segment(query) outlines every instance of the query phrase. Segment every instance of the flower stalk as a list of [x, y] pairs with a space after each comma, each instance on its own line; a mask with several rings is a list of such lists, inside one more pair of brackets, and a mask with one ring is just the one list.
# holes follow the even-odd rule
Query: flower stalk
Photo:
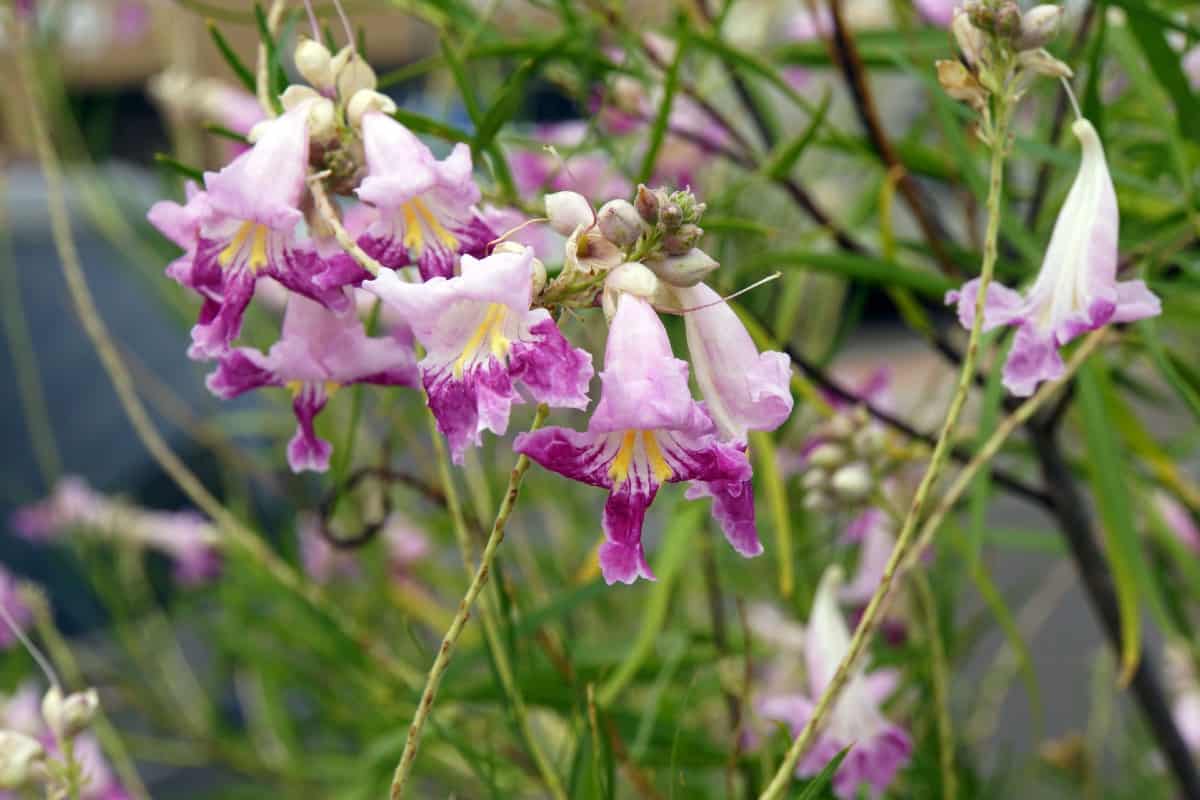
[[760, 800], [777, 800], [784, 795], [798, 761], [812, 744], [826, 721], [879, 623], [896, 575], [912, 541], [932, 489], [951, 452], [953, 432], [960, 417], [974, 378], [982, 326], [984, 305], [996, 262], [1004, 165], [1008, 142], [1008, 126], [1012, 109], [1007, 77], [1009, 70], [1004, 69], [1004, 78], [995, 94], [992, 113], [984, 117], [988, 144], [991, 150], [989, 188], [987, 200], [988, 220], [983, 258], [975, 303], [975, 316], [955, 391], [925, 473], [917, 489], [878, 588], [870, 600], [856, 629], [848, 651], [838, 667], [809, 720], [792, 744]]
[[[401, 757], [394, 774], [390, 792], [391, 800], [398, 800], [402, 797], [415, 760], [424, 725], [432, 708], [441, 682], [452, 657], [454, 648], [469, 618], [471, 609], [486, 583], [495, 554], [504, 537], [506, 526], [519, 496], [524, 477], [532, 461], [524, 454], [518, 457], [509, 477], [508, 485], [480, 559], [480, 563], [460, 603], [459, 608], [439, 647], [434, 661], [429, 671], [424, 690], [413, 718]], [[540, 428], [548, 415], [548, 406], [540, 403], [530, 428], [531, 432]]]

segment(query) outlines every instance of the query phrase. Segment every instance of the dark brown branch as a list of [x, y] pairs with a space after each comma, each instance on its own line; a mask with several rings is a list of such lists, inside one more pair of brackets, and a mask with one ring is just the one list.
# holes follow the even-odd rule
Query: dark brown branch
[[351, 474], [342, 484], [332, 487], [319, 506], [320, 534], [329, 544], [338, 549], [353, 549], [367, 544], [381, 531], [391, 510], [391, 501], [389, 493], [385, 492], [383, 496], [383, 510], [378, 519], [367, 522], [359, 531], [349, 536], [336, 535], [331, 528], [332, 516], [341, 498], [369, 477], [388, 483], [398, 483], [408, 486], [436, 505], [446, 507], [446, 497], [441, 490], [413, 474], [384, 467], [364, 467]]
[[833, 0], [830, 4], [833, 28], [829, 43], [835, 60], [840, 67], [853, 97], [857, 114], [878, 157], [896, 177], [897, 187], [917, 222], [927, 243], [943, 272], [952, 276], [960, 276], [960, 271], [942, 243], [947, 237], [944, 225], [903, 163], [891, 143], [882, 125], [853, 35], [844, 22], [840, 0]]
[[[1089, 599], [1115, 652], [1122, 651], [1122, 634], [1118, 604], [1111, 573], [1097, 542], [1087, 507], [1073, 476], [1059, 449], [1054, 429], [1032, 424], [1029, 430], [1051, 500], [1050, 510], [1056, 519], [1078, 570]], [[1200, 780], [1188, 749], [1176, 725], [1153, 658], [1143, 647], [1140, 661], [1131, 683], [1132, 693], [1184, 797], [1200, 799]]]

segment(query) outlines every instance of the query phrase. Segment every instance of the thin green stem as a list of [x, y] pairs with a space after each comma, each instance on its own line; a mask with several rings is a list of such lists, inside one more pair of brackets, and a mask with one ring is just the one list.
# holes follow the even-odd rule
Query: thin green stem
[[320, 587], [304, 579], [222, 504], [174, 452], [162, 437], [137, 393], [133, 379], [94, 303], [73, 238], [64, 194], [62, 169], [51, 141], [38, 97], [37, 78], [27, 46], [17, 47], [18, 63], [27, 92], [28, 115], [33, 139], [46, 184], [48, 209], [54, 242], [66, 284], [76, 312], [112, 384], [119, 401], [137, 436], [158, 465], [179, 487], [194, 505], [210, 517], [227, 535], [223, 543], [231, 543], [278, 583], [301, 598], [341, 629], [347, 637], [365, 650], [386, 673], [407, 686], [419, 685], [419, 677], [412, 668], [379, 649], [373, 634], [328, 601]]
[[913, 582], [917, 588], [917, 594], [925, 616], [933, 690], [939, 739], [939, 762], [941, 771], [943, 800], [955, 800], [957, 796], [957, 777], [954, 764], [954, 744], [953, 723], [950, 708], [949, 683], [949, 671], [938, 619], [936, 599], [925, 575], [918, 572], [913, 575]]
[[[526, 704], [514, 675], [512, 665], [496, 624], [499, 594], [496, 582], [491, 582], [488, 592], [481, 601], [482, 612], [479, 616], [489, 649], [519, 732], [548, 790], [556, 800], [566, 800], [566, 793], [558, 775], [534, 736], [528, 720]], [[433, 443], [438, 463], [439, 475], [465, 569], [469, 576], [473, 570], [470, 536], [462, 510], [461, 502], [453, 477], [444, 441], [430, 412]]]
[[1088, 336], [1072, 355], [1067, 364], [1062, 377], [1052, 382], [1042, 383], [1037, 392], [1002, 421], [968, 464], [964, 466], [940, 500], [939, 504], [926, 520], [922, 527], [915, 546], [911, 550], [904, 565], [905, 570], [912, 568], [927, 547], [946, 516], [965, 492], [980, 469], [992, 460], [1008, 438], [1040, 408], [1063, 388], [1102, 341], [1108, 330], [1101, 328]]
[[[427, 677], [426, 684], [409, 729], [403, 752], [394, 774], [390, 794], [391, 800], [399, 800], [402, 796], [416, 756], [423, 728], [436, 698], [437, 692], [453, 654], [453, 649], [467, 622], [471, 609], [486, 583], [495, 554], [504, 537], [506, 525], [518, 499], [523, 480], [531, 462], [523, 453], [518, 458], [510, 474], [507, 488], [473, 578], [468, 587], [457, 612], [443, 639]], [[538, 407], [530, 431], [537, 430], [544, 423], [549, 409], [543, 404]]]
[[776, 800], [783, 796], [791, 780], [796, 763], [812, 744], [828, 717], [882, 617], [882, 612], [902, 561], [913, 538], [928, 498], [941, 470], [951, 454], [953, 433], [962, 411], [974, 378], [987, 291], [992, 278], [996, 261], [1004, 164], [1008, 135], [1009, 106], [1006, 97], [997, 94], [995, 120], [990, 129], [991, 164], [987, 204], [988, 220], [982, 266], [975, 301], [975, 315], [957, 384], [927, 469], [915, 493], [903, 525], [880, 582], [855, 631], [849, 649], [819, 700], [811, 717], [790, 747], [770, 783], [760, 796], [761, 800]]

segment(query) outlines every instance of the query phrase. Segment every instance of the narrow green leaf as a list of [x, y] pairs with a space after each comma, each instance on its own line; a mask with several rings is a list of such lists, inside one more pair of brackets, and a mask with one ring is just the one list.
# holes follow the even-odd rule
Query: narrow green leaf
[[154, 157], [155, 162], [162, 167], [177, 174], [185, 179], [194, 180], [199, 182], [203, 182], [203, 175], [202, 171], [184, 164], [169, 156], [163, 153], [156, 153]]
[[781, 143], [769, 157], [762, 168], [762, 173], [769, 178], [777, 180], [786, 177], [813, 141], [818, 131], [823, 124], [831, 103], [831, 91], [827, 88], [808, 125], [799, 135], [789, 142]]
[[500, 128], [514, 116], [525, 94], [525, 85], [547, 59], [554, 55], [559, 46], [559, 39], [548, 43], [543, 49], [524, 61], [507, 79], [494, 103], [483, 115], [476, 131], [475, 142], [479, 150], [487, 150]]
[[779, 572], [779, 591], [782, 598], [790, 599], [794, 594], [793, 543], [790, 510], [786, 488], [778, 466], [778, 460], [774, 442], [769, 433], [757, 431], [750, 433], [751, 449], [755, 457], [758, 484], [765, 489], [773, 527], [775, 528], [776, 554]]
[[415, 132], [431, 135], [452, 142], [470, 142], [472, 137], [468, 132], [444, 122], [424, 115], [401, 108], [392, 113], [393, 118], [400, 122]]
[[215, 45], [223, 58], [247, 91], [254, 92], [256, 88], [254, 75], [250, 69], [242, 62], [218, 28], [212, 19], [206, 21], [208, 31]]
[[483, 114], [474, 90], [474, 85], [468, 78], [462, 62], [459, 58], [454, 47], [448, 41], [444, 34], [440, 40], [441, 53], [460, 93], [464, 107], [473, 125], [477, 128], [482, 124]]
[[249, 144], [248, 140], [246, 136], [223, 126], [212, 123], [206, 123], [204, 127], [206, 131], [216, 136], [245, 145]]
[[1157, 368], [1172, 388], [1179, 396], [1185, 406], [1198, 421], [1200, 421], [1200, 395], [1187, 380], [1170, 357], [1162, 342], [1158, 329], [1157, 320], [1147, 319], [1140, 324], [1145, 334], [1143, 339]]
[[1170, 97], [1175, 107], [1175, 120], [1181, 134], [1185, 137], [1200, 129], [1200, 106], [1183, 72], [1179, 55], [1169, 44], [1164, 33], [1164, 20], [1153, 13], [1148, 13], [1143, 3], [1132, 0], [1125, 0], [1119, 4], [1127, 9], [1127, 25], [1140, 47], [1144, 57], [1157, 81]]
[[647, 138], [648, 144], [638, 171], [638, 183], [646, 183], [651, 179], [659, 151], [665, 139], [673, 103], [679, 84], [679, 71], [689, 40], [688, 32], [684, 29], [678, 34], [676, 51], [664, 79], [663, 97], [659, 105], [658, 112]]
[[731, 69], [739, 68], [758, 76], [788, 97], [794, 104], [807, 111], [810, 115], [815, 114], [815, 108], [811, 100], [803, 96], [783, 78], [773, 65], [751, 54], [734, 47], [724, 40], [706, 32], [697, 31], [692, 33], [693, 43], [715, 54]]
[[633, 678], [645, 660], [654, 650], [666, 617], [670, 598], [678, 575], [689, 554], [691, 539], [701, 521], [699, 504], [689, 503], [677, 512], [665, 533], [654, 569], [657, 580], [649, 591], [650, 595], [643, 613], [641, 628], [634, 644], [614, 673], [597, 690], [597, 702], [602, 707], [608, 707]]
[[827, 764], [822, 770], [805, 785], [795, 800], [817, 800], [822, 797], [824, 792], [831, 786], [833, 777], [851, 748], [847, 747], [840, 752], [832, 759]]
[[285, 88], [286, 80], [279, 61], [277, 43], [270, 33], [266, 15], [260, 3], [255, 3], [254, 8], [255, 18], [261, 42], [265, 46], [267, 55], [269, 92], [271, 102], [277, 113], [281, 113], [283, 109], [279, 96]]
[[1134, 525], [1122, 455], [1115, 434], [1115, 426], [1107, 411], [1105, 397], [1111, 390], [1104, 369], [1093, 360], [1082, 365], [1077, 376], [1078, 399], [1082, 414], [1088, 450], [1087, 466], [1101, 520], [1101, 529], [1105, 545], [1104, 551], [1113, 575], [1119, 608], [1122, 635], [1121, 682], [1124, 686], [1132, 678], [1140, 659], [1141, 634], [1140, 627], [1138, 566], [1144, 560]]
[[848, 279], [886, 286], [897, 286], [910, 289], [920, 294], [940, 300], [948, 290], [954, 288], [954, 284], [942, 275], [934, 272], [903, 266], [897, 263], [874, 257], [840, 252], [822, 252], [790, 249], [767, 252], [743, 261], [743, 266], [748, 272], [756, 268], [773, 270], [790, 267], [805, 270], [834, 274]]

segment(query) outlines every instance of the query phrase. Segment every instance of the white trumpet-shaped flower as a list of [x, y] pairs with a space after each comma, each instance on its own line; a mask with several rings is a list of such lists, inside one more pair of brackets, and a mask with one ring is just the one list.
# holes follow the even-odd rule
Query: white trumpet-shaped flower
[[[997, 283], [989, 286], [984, 311], [983, 330], [1008, 324], [1019, 327], [1004, 370], [1004, 384], [1014, 395], [1029, 396], [1041, 381], [1058, 379], [1065, 369], [1058, 349], [1078, 336], [1112, 322], [1129, 322], [1160, 314], [1161, 303], [1142, 281], [1117, 281], [1119, 215], [1115, 192], [1099, 137], [1089, 121], [1079, 118], [1071, 128], [1083, 148], [1079, 171], [1059, 214], [1038, 278], [1024, 296]], [[961, 324], [970, 329], [974, 319], [977, 279], [946, 295], [947, 303], [956, 303]]]

